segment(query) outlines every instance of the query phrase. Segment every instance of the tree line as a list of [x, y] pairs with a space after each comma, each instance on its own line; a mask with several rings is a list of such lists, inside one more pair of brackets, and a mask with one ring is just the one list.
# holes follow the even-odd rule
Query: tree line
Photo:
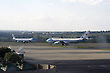
[[[15, 36], [15, 37], [22, 38], [27, 38], [31, 37], [35, 39], [34, 43], [35, 42], [46, 42], [46, 39], [54, 37], [59, 38], [77, 38], [82, 36], [85, 31], [77, 32], [39, 32], [25, 31], [0, 31], [0, 42], [12, 42], [15, 40], [12, 40], [12, 34], [16, 35]], [[109, 44], [110, 40], [110, 31], [91, 31], [89, 37], [93, 39], [90, 41], [87, 42], [108, 42]]]

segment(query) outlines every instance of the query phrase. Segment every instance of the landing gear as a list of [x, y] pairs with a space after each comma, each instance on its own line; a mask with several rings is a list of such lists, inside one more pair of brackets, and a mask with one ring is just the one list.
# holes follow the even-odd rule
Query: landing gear
[[63, 46], [68, 46], [70, 44], [64, 43], [60, 44]]

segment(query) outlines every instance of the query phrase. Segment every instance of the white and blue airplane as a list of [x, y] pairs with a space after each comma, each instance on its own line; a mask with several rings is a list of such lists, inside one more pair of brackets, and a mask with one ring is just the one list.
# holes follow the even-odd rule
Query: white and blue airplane
[[50, 38], [46, 40], [46, 42], [56, 44], [68, 45], [70, 43], [75, 43], [79, 42], [90, 39], [88, 37], [89, 31], [87, 31], [83, 34], [85, 35], [83, 35], [79, 38]]
[[31, 38], [17, 38], [13, 35], [15, 34], [12, 34], [13, 41], [14, 40], [17, 42], [21, 42], [25, 43], [28, 42], [26, 43], [31, 42], [35, 39]]

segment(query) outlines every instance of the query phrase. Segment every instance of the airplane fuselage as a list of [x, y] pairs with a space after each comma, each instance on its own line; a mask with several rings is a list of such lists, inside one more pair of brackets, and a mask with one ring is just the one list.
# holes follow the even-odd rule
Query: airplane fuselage
[[73, 42], [75, 42], [83, 40], [82, 38], [50, 38], [46, 40], [48, 41], [46, 42], [51, 42], [49, 43], [59, 41], [64, 41], [68, 43]]
[[34, 39], [32, 38], [14, 38], [16, 39], [12, 39], [18, 42], [30, 42]]

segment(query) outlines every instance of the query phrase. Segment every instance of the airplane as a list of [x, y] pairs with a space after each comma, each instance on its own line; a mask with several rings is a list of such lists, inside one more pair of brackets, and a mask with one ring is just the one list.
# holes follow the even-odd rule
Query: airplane
[[[24, 57], [24, 52], [25, 54], [24, 50], [24, 46], [20, 46], [18, 49], [18, 51], [12, 50], [12, 52], [14, 52], [19, 55], [23, 57]], [[8, 48], [12, 49], [11, 48], [10, 45]]]
[[[17, 52], [15, 53], [22, 57], [22, 61], [24, 58], [24, 52], [25, 54], [24, 50], [24, 46], [21, 46]], [[22, 70], [23, 68], [23, 63], [21, 63], [17, 62], [16, 64], [18, 68]], [[15, 50], [12, 51], [15, 52]]]
[[17, 42], [21, 42], [26, 43], [31, 42], [35, 39], [31, 38], [17, 38], [13, 35], [15, 34], [12, 34], [13, 41], [14, 40]]
[[46, 40], [46, 42], [56, 44], [68, 45], [70, 43], [77, 43], [85, 40], [89, 40], [88, 36], [89, 32], [90, 31], [87, 31], [83, 34], [85, 35], [83, 35], [79, 38], [50, 38]]

